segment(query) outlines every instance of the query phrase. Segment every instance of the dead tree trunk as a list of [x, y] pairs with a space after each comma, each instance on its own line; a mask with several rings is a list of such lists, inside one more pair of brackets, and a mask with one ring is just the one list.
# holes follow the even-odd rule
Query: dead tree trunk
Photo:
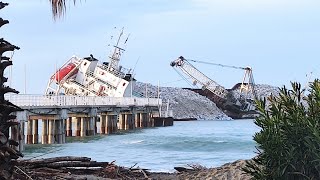
[[[10, 58], [3, 56], [4, 52], [17, 50], [20, 48], [13, 45], [7, 41], [0, 37], [0, 179], [8, 179], [12, 176], [14, 164], [15, 164], [15, 160], [22, 156], [22, 154], [9, 146], [19, 146], [18, 142], [15, 141], [9, 138], [9, 128], [16, 125], [15, 118], [16, 120], [16, 116], [10, 114], [12, 113], [21, 110], [20, 108], [5, 100], [4, 95], [7, 93], [17, 93], [19, 92], [3, 84], [7, 82], [7, 78], [3, 77], [4, 71], [7, 67], [12, 65], [12, 62]], [[9, 24], [9, 21], [4, 19], [0, 18], [0, 29], [4, 25]], [[0, 10], [8, 5], [8, 3], [4, 3], [0, 1]]]

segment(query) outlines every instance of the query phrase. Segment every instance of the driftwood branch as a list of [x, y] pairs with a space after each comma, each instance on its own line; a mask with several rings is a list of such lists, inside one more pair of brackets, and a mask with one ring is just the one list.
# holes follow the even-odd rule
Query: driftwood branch
[[104, 167], [109, 165], [109, 163], [107, 162], [99, 162], [92, 161], [88, 162], [65, 162], [53, 163], [41, 165], [41, 167], [56, 168], [79, 167]]
[[32, 178], [20, 168], [16, 166], [13, 166], [28, 178], [28, 179], [33, 180], [33, 178]]
[[81, 157], [67, 156], [65, 156], [63, 157], [48, 158], [44, 159], [26, 160], [22, 160], [18, 162], [20, 163], [29, 164], [46, 164], [58, 162], [67, 161], [75, 161], [86, 162], [90, 162], [91, 160], [91, 158], [85, 157]]

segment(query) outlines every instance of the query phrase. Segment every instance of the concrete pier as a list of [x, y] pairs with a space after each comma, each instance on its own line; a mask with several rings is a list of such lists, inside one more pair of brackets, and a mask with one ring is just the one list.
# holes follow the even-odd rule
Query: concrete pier
[[[18, 106], [23, 110], [14, 113], [17, 117], [17, 121], [21, 123], [17, 128], [12, 126], [11, 130], [13, 134], [11, 134], [12, 138], [18, 138], [20, 151], [24, 150], [24, 144], [35, 144], [40, 143], [44, 144], [65, 143], [67, 136], [80, 136], [95, 135], [97, 132], [97, 120], [100, 121], [100, 130], [101, 134], [111, 134], [115, 133], [119, 130], [129, 130], [140, 127], [148, 127], [147, 123], [149, 122], [151, 127], [153, 123], [147, 120], [146, 114], [157, 110], [162, 101], [155, 98], [141, 98], [133, 97], [130, 99], [125, 98], [101, 97], [70, 96], [40, 95], [11, 95], [7, 97], [9, 101]], [[99, 120], [96, 117], [101, 116]], [[39, 120], [41, 124], [39, 126]]]
[[[24, 148], [23, 144], [26, 142], [28, 144], [36, 144], [40, 143], [45, 144], [55, 144], [53, 143], [61, 144], [66, 143], [66, 137], [79, 136], [83, 137], [86, 136], [93, 136], [97, 134], [97, 122], [100, 121], [100, 125], [99, 128], [100, 134], [112, 134], [117, 133], [118, 130], [126, 131], [138, 128], [154, 127], [155, 123], [150, 108], [148, 107], [138, 109], [134, 106], [131, 107], [101, 108], [92, 108], [74, 107], [79, 109], [77, 110], [73, 110], [69, 108], [52, 110], [46, 109], [42, 112], [38, 111], [31, 112], [27, 110], [19, 113], [20, 125], [16, 127], [11, 128], [12, 138], [16, 138], [20, 143], [19, 150], [20, 148], [22, 152]], [[163, 120], [157, 122], [157, 126], [161, 127], [167, 125]], [[27, 128], [26, 132], [27, 136], [25, 140], [24, 136], [25, 128]], [[46, 112], [50, 112], [49, 114], [45, 114]], [[41, 124], [39, 127], [39, 120]]]

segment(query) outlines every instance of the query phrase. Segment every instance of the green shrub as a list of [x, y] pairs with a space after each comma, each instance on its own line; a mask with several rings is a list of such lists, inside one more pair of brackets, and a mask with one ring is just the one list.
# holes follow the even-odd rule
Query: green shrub
[[256, 179], [277, 179], [281, 180], [320, 179], [320, 81], [316, 80], [310, 84], [310, 89], [304, 97], [304, 91], [299, 83], [292, 83], [292, 90], [289, 90], [285, 87], [281, 88], [278, 96], [270, 96], [268, 99], [270, 103], [266, 106], [266, 99], [256, 101], [257, 108], [262, 115], [254, 121], [257, 126], [261, 127], [261, 131], [254, 135], [254, 139], [258, 145], [257, 150], [258, 155], [254, 159], [253, 163], [249, 162], [244, 170], [252, 175]]

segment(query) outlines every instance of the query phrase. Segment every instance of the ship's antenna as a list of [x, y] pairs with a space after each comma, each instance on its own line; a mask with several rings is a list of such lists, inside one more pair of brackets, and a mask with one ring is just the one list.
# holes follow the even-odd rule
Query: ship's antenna
[[135, 70], [136, 67], [140, 59], [140, 56], [139, 56], [134, 66], [132, 72], [132, 76], [134, 74]]
[[121, 51], [124, 51], [124, 49], [119, 47], [119, 45], [121, 38], [122, 37], [124, 28], [122, 28], [121, 32], [118, 38], [116, 45], [113, 47], [115, 48], [113, 53], [111, 57], [110, 58], [110, 62], [108, 68], [108, 70], [109, 72], [114, 71], [118, 71], [119, 67], [118, 69], [119, 60], [120, 62]]

